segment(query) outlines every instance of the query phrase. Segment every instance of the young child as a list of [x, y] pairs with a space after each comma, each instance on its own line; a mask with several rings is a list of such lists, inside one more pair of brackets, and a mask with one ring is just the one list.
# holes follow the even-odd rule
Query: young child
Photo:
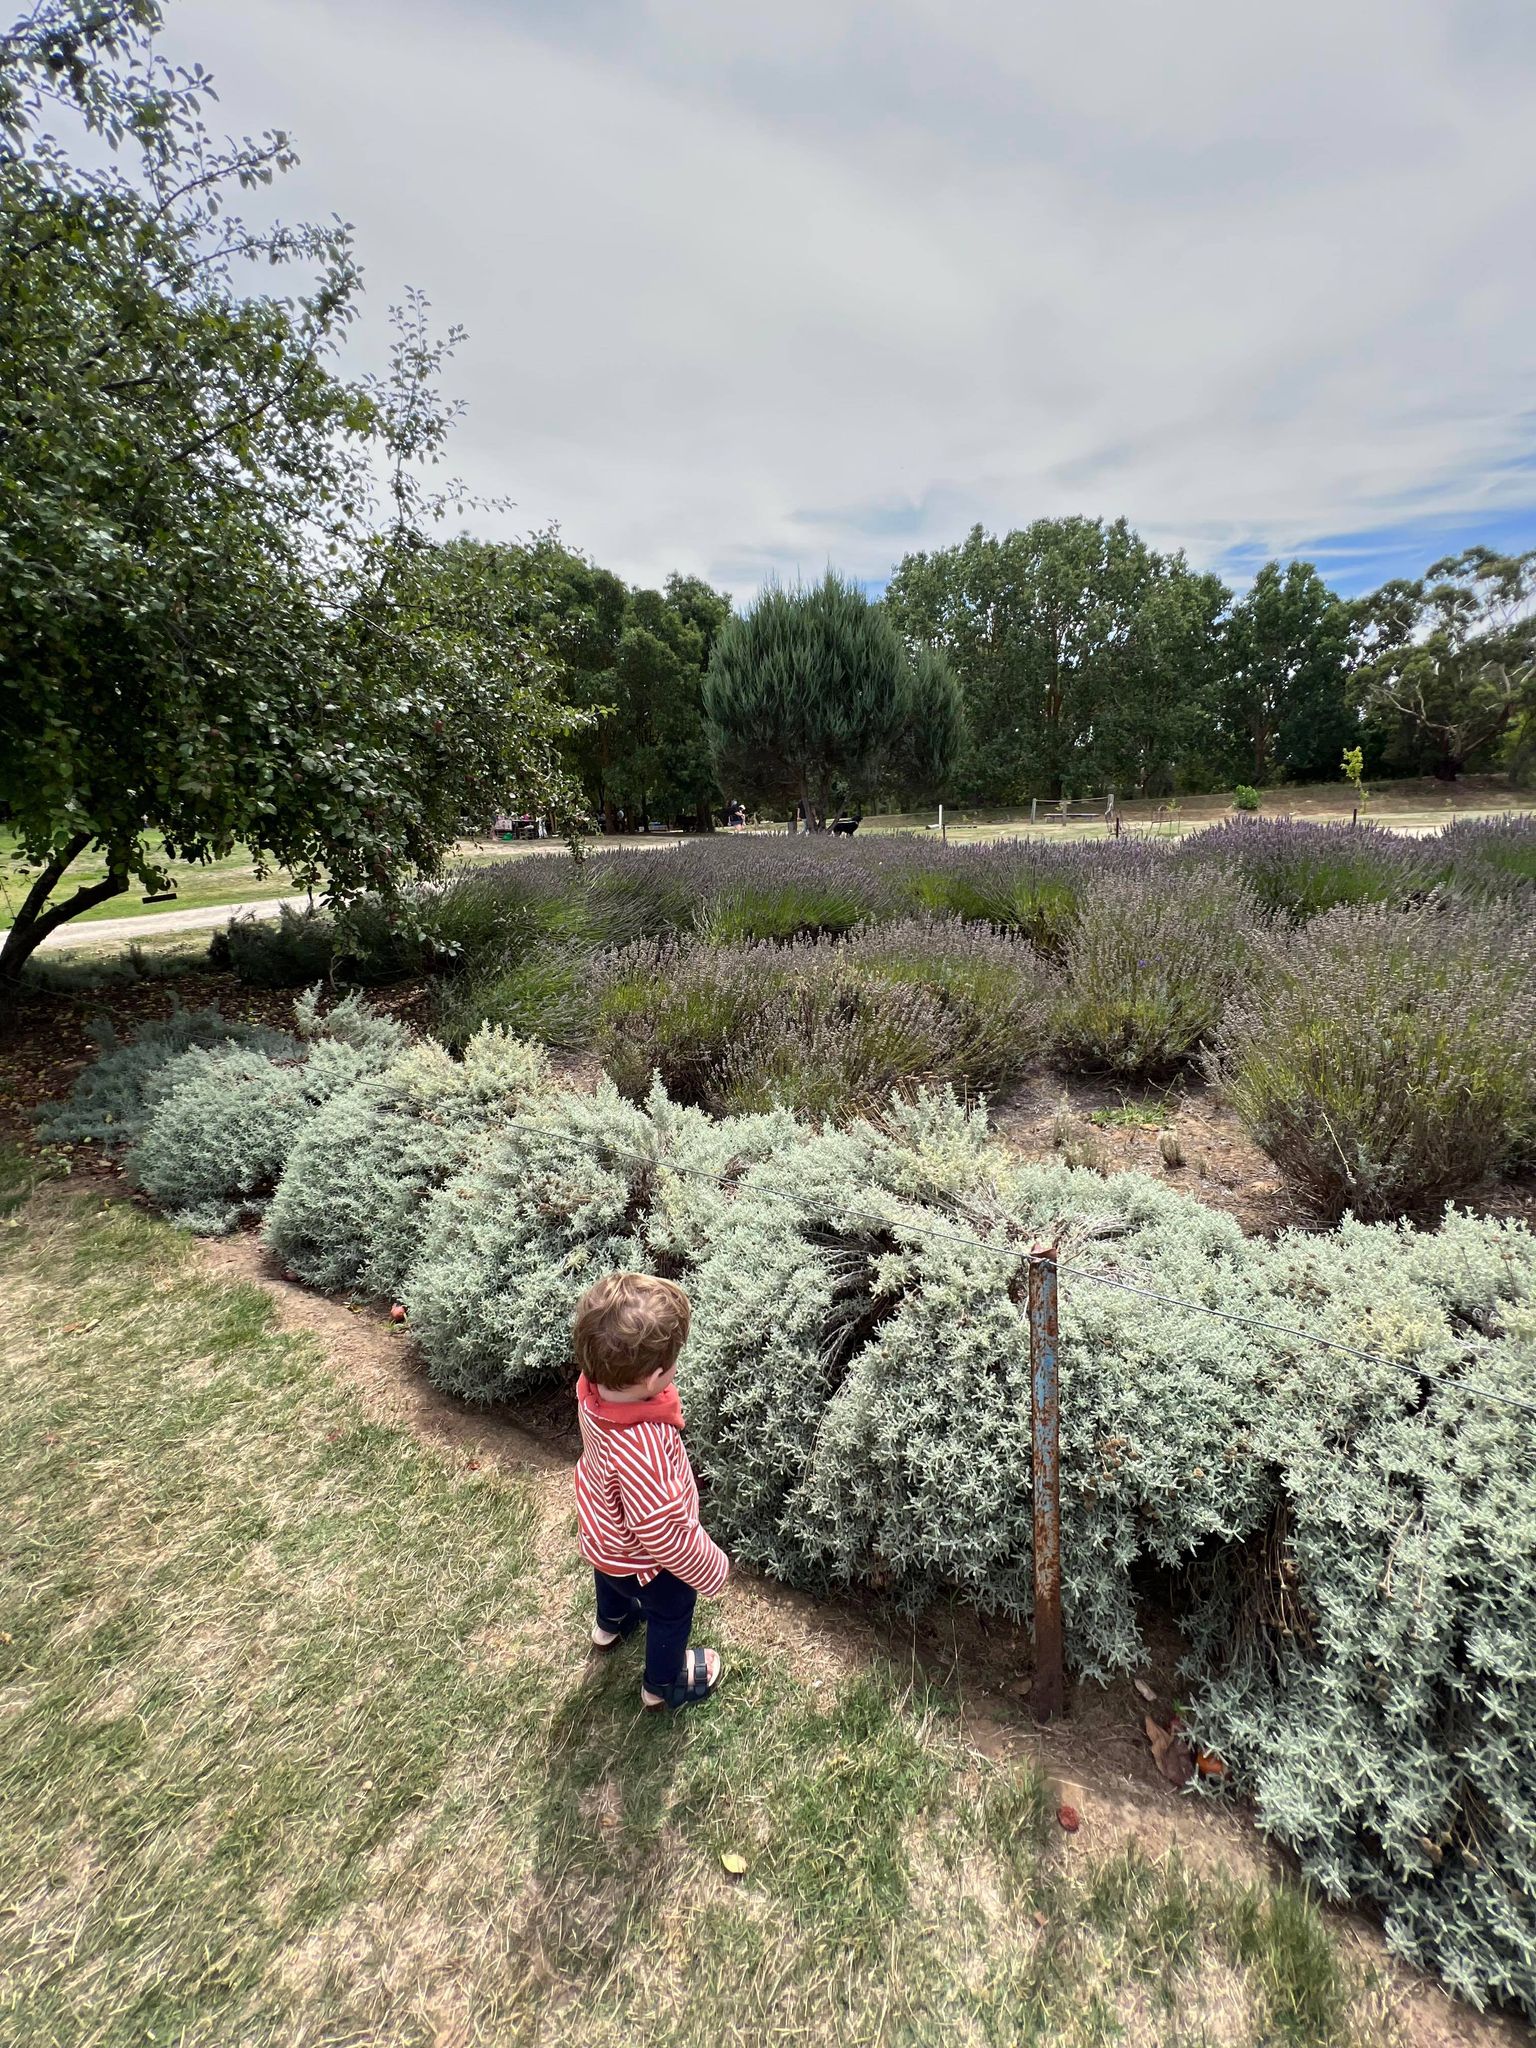
[[614, 1273], [588, 1289], [577, 1306], [573, 1332], [582, 1451], [575, 1473], [580, 1555], [595, 1571], [597, 1620], [590, 1640], [599, 1651], [613, 1651], [645, 1623], [646, 1651], [642, 1701], [646, 1709], [682, 1708], [708, 1699], [723, 1675], [717, 1652], [687, 1646], [696, 1598], [722, 1592], [730, 1562], [700, 1525], [698, 1488], [682, 1441], [683, 1416], [675, 1384], [676, 1361], [689, 1334], [690, 1304], [681, 1287], [638, 1273]]

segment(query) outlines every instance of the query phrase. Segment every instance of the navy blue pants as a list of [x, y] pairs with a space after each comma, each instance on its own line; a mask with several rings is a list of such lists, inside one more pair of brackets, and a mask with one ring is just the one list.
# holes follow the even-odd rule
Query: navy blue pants
[[642, 1585], [635, 1575], [611, 1576], [597, 1569], [595, 1573], [597, 1621], [604, 1630], [616, 1631], [630, 1628], [636, 1616], [643, 1616], [646, 1627], [645, 1685], [651, 1692], [663, 1692], [681, 1678], [697, 1595], [695, 1590], [664, 1569]]

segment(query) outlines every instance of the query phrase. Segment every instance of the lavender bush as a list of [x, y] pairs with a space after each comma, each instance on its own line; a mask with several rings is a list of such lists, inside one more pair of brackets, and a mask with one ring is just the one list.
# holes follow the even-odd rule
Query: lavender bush
[[1469, 819], [1451, 822], [1439, 833], [1432, 849], [1440, 860], [1440, 876], [1449, 886], [1469, 895], [1522, 894], [1536, 885], [1536, 817], [1529, 813], [1493, 819]]
[[1053, 1028], [1057, 1050], [1070, 1063], [1148, 1079], [1165, 1075], [1193, 1056], [1215, 1030], [1229, 996], [1246, 968], [1259, 925], [1257, 905], [1244, 884], [1218, 868], [1109, 876], [1090, 887], [1066, 941], [1065, 978]]
[[1427, 844], [1371, 825], [1317, 824], [1239, 816], [1188, 838], [1174, 853], [1174, 865], [1222, 869], [1242, 879], [1264, 910], [1301, 922], [1342, 904], [1407, 903], [1437, 880], [1437, 863]]
[[1296, 1191], [1326, 1217], [1428, 1216], [1494, 1171], [1529, 1127], [1536, 1088], [1536, 925], [1527, 906], [1473, 913], [1451, 901], [1436, 899], [1402, 913], [1379, 905], [1330, 911], [1299, 932], [1275, 930], [1258, 947], [1253, 976], [1229, 1004], [1211, 1071], [1237, 1114]]
[[944, 1079], [970, 1092], [1002, 1085], [1044, 1049], [1052, 985], [1050, 968], [1021, 941], [947, 920], [912, 920], [872, 927], [840, 944], [806, 938], [781, 947], [766, 943], [630, 949], [599, 964], [597, 1049], [610, 1075], [631, 1099], [641, 1100], [656, 1074], [674, 1098], [719, 1112], [764, 1108], [776, 1101], [816, 1114], [847, 1116], [898, 1089]]

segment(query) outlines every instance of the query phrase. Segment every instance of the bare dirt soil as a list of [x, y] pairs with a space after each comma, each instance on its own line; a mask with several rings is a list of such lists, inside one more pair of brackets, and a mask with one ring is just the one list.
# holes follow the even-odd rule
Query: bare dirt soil
[[[1019, 1159], [1061, 1159], [1106, 1173], [1136, 1171], [1158, 1178], [1209, 1207], [1228, 1213], [1251, 1235], [1273, 1236], [1286, 1229], [1322, 1229], [1330, 1226], [1290, 1193], [1270, 1161], [1211, 1087], [1197, 1076], [1185, 1076], [1164, 1089], [1146, 1089], [1041, 1067], [1018, 1086], [989, 1104], [989, 1119], [1000, 1143]], [[1536, 1175], [1527, 1174], [1490, 1183], [1467, 1198], [1465, 1206], [1486, 1214], [1518, 1218], [1536, 1227]]]

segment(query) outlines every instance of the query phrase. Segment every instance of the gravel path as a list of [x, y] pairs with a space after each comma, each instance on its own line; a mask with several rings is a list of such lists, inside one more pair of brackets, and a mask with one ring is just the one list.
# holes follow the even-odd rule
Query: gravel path
[[300, 909], [310, 900], [303, 894], [232, 904], [213, 905], [132, 916], [66, 924], [44, 938], [37, 950], [75, 948], [91, 944], [124, 943], [169, 932], [202, 930], [224, 926], [235, 915], [274, 919], [285, 904]]

